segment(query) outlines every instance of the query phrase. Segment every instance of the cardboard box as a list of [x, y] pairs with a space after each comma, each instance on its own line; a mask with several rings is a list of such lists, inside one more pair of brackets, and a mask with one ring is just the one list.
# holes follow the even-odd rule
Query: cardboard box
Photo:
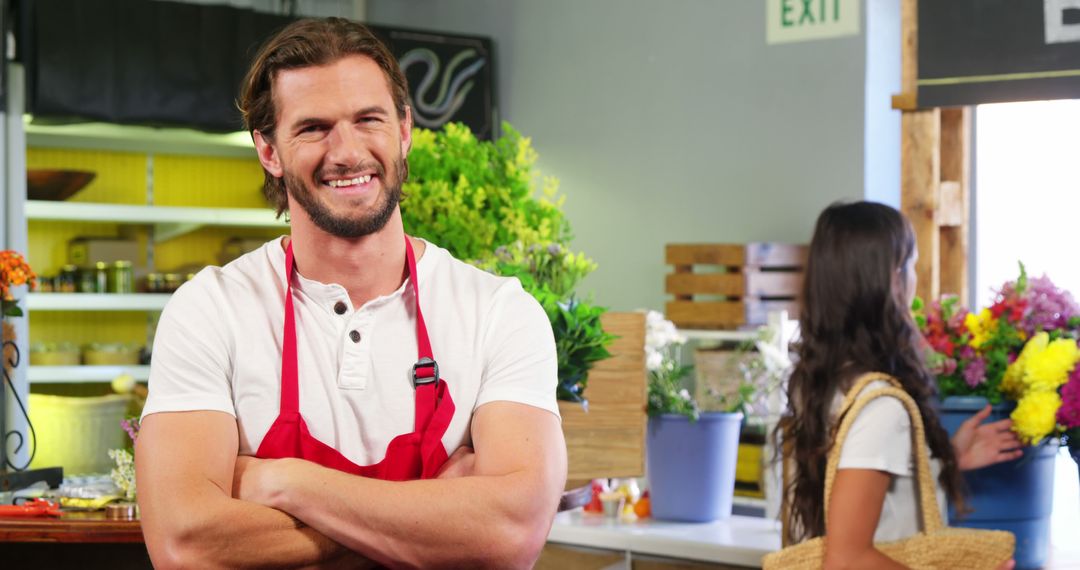
[[92, 237], [77, 237], [69, 242], [68, 249], [68, 263], [82, 267], [89, 267], [100, 261], [110, 263], [123, 260], [132, 262], [133, 265], [139, 265], [141, 259], [139, 245], [137, 241], [118, 238]]

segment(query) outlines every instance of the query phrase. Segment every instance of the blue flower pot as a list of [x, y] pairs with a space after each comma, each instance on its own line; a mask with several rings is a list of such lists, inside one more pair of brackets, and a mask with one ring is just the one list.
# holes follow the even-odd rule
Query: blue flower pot
[[692, 422], [680, 415], [668, 414], [649, 418], [646, 439], [646, 458], [652, 516], [656, 519], [695, 522], [706, 522], [729, 517], [731, 513], [740, 430], [743, 417], [742, 413], [702, 413], [698, 421]]
[[[1016, 535], [1016, 551], [1014, 556], [1017, 569], [1035, 569], [1044, 566], [1048, 553], [1054, 482], [1054, 459], [1058, 449], [1057, 444], [1025, 448], [1023, 458], [963, 473], [968, 490], [967, 505], [973, 511], [961, 517], [950, 508], [950, 525], [962, 527], [1007, 530]], [[942, 403], [940, 419], [951, 437], [962, 423], [987, 405], [987, 399], [980, 397], [954, 397], [947, 397]], [[1016, 404], [1010, 402], [995, 405], [987, 423], [1007, 418]]]

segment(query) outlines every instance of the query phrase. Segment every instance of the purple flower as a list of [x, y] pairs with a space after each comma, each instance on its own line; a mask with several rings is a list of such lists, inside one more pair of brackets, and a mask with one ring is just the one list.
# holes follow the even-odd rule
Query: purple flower
[[1030, 279], [1026, 295], [1028, 302], [1028, 313], [1020, 326], [1029, 336], [1039, 331], [1048, 331], [1066, 328], [1069, 319], [1074, 316], [1080, 315], [1080, 309], [1070, 293], [1055, 286], [1048, 277], [1044, 276]]
[[959, 356], [961, 360], [970, 361], [976, 357], [976, 353], [973, 347], [969, 345], [964, 345], [959, 352]]
[[140, 422], [139, 418], [134, 418], [120, 420], [120, 424], [123, 429], [129, 436], [133, 442], [137, 439], [138, 433], [140, 426]]
[[977, 357], [971, 361], [963, 371], [963, 377], [968, 386], [973, 388], [983, 383], [986, 378], [986, 361], [981, 357]]
[[1057, 413], [1057, 422], [1063, 425], [1068, 429], [1080, 427], [1080, 365], [1070, 374], [1070, 379], [1061, 390], [1062, 404]]

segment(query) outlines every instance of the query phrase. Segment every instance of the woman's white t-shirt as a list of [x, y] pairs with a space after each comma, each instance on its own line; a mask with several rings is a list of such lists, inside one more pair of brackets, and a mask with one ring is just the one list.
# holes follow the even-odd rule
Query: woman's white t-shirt
[[[842, 448], [838, 469], [867, 469], [883, 471], [893, 476], [886, 495], [874, 537], [875, 542], [893, 541], [910, 537], [922, 529], [912, 449], [911, 420], [903, 404], [895, 398], [878, 398], [865, 406], [856, 417]], [[930, 465], [936, 489], [937, 500], [943, 521], [948, 522], [945, 494], [938, 480], [942, 465], [938, 459], [931, 458]], [[864, 388], [863, 395], [889, 384], [882, 381], [877, 381]], [[843, 401], [843, 393], [838, 393], [833, 404], [833, 416], [839, 411]]]

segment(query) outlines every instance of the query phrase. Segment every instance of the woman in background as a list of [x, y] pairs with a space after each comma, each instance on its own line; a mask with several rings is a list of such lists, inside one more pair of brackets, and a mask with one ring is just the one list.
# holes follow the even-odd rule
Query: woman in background
[[[826, 465], [837, 414], [845, 393], [859, 376], [875, 371], [895, 377], [917, 404], [922, 415], [943, 520], [947, 520], [945, 496], [955, 505], [963, 508], [961, 470], [974, 469], [1021, 456], [1020, 446], [1008, 419], [980, 426], [990, 412], [989, 406], [964, 423], [950, 442], [931, 401], [935, 398], [935, 382], [923, 363], [920, 335], [909, 310], [915, 293], [917, 251], [911, 225], [897, 210], [879, 203], [860, 202], [830, 206], [819, 216], [812, 240], [803, 289], [799, 359], [788, 386], [788, 414], [779, 422], [778, 433], [783, 442], [785, 466], [794, 468], [785, 489], [785, 544], [791, 544], [826, 534], [825, 568], [903, 568], [874, 547], [874, 543], [906, 538], [921, 530], [913, 465], [910, 418], [902, 404], [894, 398], [880, 398], [867, 405], [855, 420], [842, 449], [826, 522], [823, 502]], [[876, 380], [866, 390], [888, 385]]]

